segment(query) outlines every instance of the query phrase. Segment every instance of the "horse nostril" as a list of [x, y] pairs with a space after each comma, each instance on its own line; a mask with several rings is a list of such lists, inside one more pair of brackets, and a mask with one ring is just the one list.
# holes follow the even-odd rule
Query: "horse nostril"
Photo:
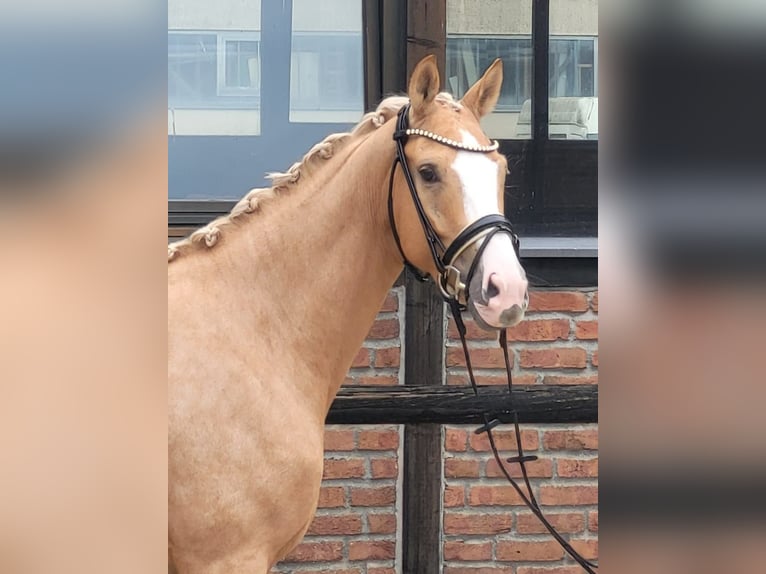
[[488, 285], [486, 292], [487, 300], [491, 299], [498, 295], [500, 291], [496, 284], [494, 282], [494, 275], [492, 275], [489, 280]]

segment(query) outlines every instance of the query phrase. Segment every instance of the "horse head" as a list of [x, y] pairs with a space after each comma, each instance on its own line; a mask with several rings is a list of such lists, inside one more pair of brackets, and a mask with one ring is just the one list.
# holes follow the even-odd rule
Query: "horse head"
[[394, 137], [398, 146], [397, 160], [403, 168], [392, 173], [389, 191], [389, 212], [395, 239], [406, 263], [431, 275], [440, 287], [445, 298], [467, 308], [480, 326], [487, 329], [509, 327], [521, 321], [528, 304], [528, 283], [518, 255], [518, 240], [504, 214], [504, 182], [507, 171], [507, 161], [483, 132], [478, 120], [495, 109], [502, 83], [502, 62], [497, 59], [459, 101], [439, 92], [440, 80], [434, 56], [428, 56], [416, 66], [408, 86], [409, 104], [400, 113]]

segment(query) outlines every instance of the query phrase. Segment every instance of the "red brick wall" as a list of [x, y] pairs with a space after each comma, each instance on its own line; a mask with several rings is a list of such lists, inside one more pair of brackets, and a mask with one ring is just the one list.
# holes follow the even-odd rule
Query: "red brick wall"
[[325, 470], [317, 514], [304, 540], [275, 571], [307, 574], [323, 572], [350, 574], [394, 574], [397, 551], [397, 511], [398, 453], [400, 445], [399, 431], [396, 426], [329, 426], [325, 435]]
[[[300, 574], [399, 574], [401, 546], [398, 531], [400, 426], [330, 426], [326, 432], [325, 474], [317, 516], [302, 544], [273, 571]], [[581, 572], [550, 537], [501, 476], [488, 449], [486, 437], [473, 435], [473, 426], [447, 426], [444, 432], [444, 533], [442, 550], [445, 574], [572, 574]], [[597, 329], [598, 297], [597, 291], [538, 291], [531, 293], [530, 309], [524, 322], [509, 332], [515, 384], [596, 384], [598, 375]], [[524, 448], [541, 459], [528, 465], [536, 496], [551, 521], [587, 557], [598, 556], [598, 512], [597, 505], [598, 447], [597, 425], [523, 425], [522, 438]], [[347, 384], [400, 384], [400, 343], [402, 332], [403, 288], [393, 289], [347, 377]], [[467, 324], [479, 384], [505, 384], [503, 358], [495, 336], [482, 332], [469, 320]], [[445, 358], [447, 384], [468, 384], [454, 325], [449, 320]], [[495, 430], [501, 450], [509, 456], [514, 452], [515, 438], [508, 425]]]
[[[514, 384], [596, 384], [597, 380], [598, 291], [531, 291], [530, 296], [530, 305], [524, 320], [518, 325], [508, 331], [509, 348], [513, 366]], [[505, 384], [505, 368], [503, 354], [497, 342], [497, 334], [480, 330], [467, 315], [465, 320], [470, 344], [472, 361], [479, 384]], [[454, 323], [450, 317], [448, 329], [448, 340], [446, 353], [447, 383], [461, 385], [468, 384], [463, 352]]]
[[[474, 435], [474, 426], [449, 426], [445, 428], [444, 456], [445, 473], [443, 558], [445, 574], [579, 574], [583, 570], [564, 555], [563, 551], [526, 507], [501, 474], [490, 452], [486, 435]], [[597, 331], [598, 291], [536, 291], [531, 293], [529, 310], [523, 322], [508, 332], [514, 384], [597, 384], [598, 372]], [[598, 447], [597, 425], [522, 425], [522, 447], [540, 458], [527, 466], [535, 495], [552, 524], [588, 559], [598, 555], [598, 511], [597, 507]], [[506, 384], [504, 360], [495, 335], [479, 330], [471, 320], [467, 324], [474, 368], [479, 384]], [[453, 322], [449, 319], [446, 357], [448, 384], [468, 385], [462, 349]], [[511, 426], [499, 426], [494, 433], [505, 459], [516, 451], [516, 439]], [[516, 464], [510, 468], [514, 477], [521, 477]]]
[[[445, 469], [443, 558], [445, 574], [515, 573], [520, 574], [567, 574], [581, 571], [572, 561], [563, 559], [563, 551], [526, 507], [515, 491], [502, 476], [489, 450], [486, 435], [474, 435], [472, 427], [449, 426], [445, 431]], [[525, 451], [540, 456], [539, 460], [529, 463], [527, 467], [535, 495], [549, 520], [587, 558], [595, 558], [598, 552], [597, 465], [597, 433], [595, 425], [561, 426], [546, 425], [538, 427], [523, 424], [522, 443]], [[512, 427], [502, 426], [496, 429], [495, 436], [504, 459], [515, 452], [516, 442]], [[512, 476], [521, 477], [519, 467], [509, 466]]]

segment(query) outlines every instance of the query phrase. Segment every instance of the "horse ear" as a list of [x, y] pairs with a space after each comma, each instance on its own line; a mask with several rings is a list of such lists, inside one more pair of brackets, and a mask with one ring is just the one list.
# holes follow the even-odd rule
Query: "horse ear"
[[494, 109], [499, 97], [502, 85], [503, 77], [502, 61], [498, 57], [491, 65], [484, 74], [467, 92], [462, 99], [461, 103], [475, 114], [478, 119], [489, 113]]
[[408, 92], [413, 116], [423, 115], [426, 106], [432, 103], [440, 88], [440, 79], [435, 56], [429, 55], [420, 61], [416, 66], [411, 76], [408, 88]]

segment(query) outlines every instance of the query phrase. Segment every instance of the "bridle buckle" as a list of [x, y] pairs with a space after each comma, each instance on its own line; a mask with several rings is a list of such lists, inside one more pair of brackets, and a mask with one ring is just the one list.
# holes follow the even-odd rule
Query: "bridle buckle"
[[461, 271], [452, 265], [448, 265], [444, 269], [438, 282], [440, 290], [446, 299], [453, 299], [458, 301], [465, 300], [465, 295], [466, 285], [461, 280]]

